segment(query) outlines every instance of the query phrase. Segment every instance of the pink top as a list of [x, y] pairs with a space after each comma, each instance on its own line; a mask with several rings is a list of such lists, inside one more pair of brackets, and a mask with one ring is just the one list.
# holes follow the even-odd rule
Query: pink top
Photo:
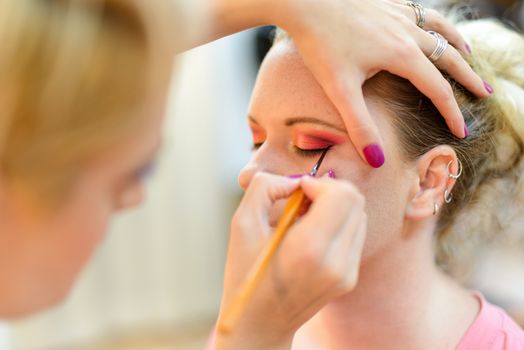
[[[487, 302], [480, 293], [474, 293], [480, 304], [480, 310], [476, 318], [465, 334], [456, 350], [524, 350], [524, 330], [511, 319], [503, 309]], [[214, 331], [206, 348], [206, 350], [214, 350], [215, 334]]]
[[480, 293], [474, 293], [480, 303], [480, 310], [475, 320], [466, 333], [456, 350], [524, 350], [524, 332], [507, 314], [504, 310], [486, 301]]

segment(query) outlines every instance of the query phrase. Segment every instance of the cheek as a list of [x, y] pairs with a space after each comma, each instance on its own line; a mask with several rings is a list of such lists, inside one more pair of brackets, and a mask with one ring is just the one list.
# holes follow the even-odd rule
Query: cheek
[[393, 160], [379, 169], [372, 169], [361, 162], [357, 155], [337, 159], [336, 164], [328, 161], [325, 170], [332, 165], [338, 179], [343, 179], [352, 182], [366, 198], [366, 212], [368, 217], [366, 242], [363, 254], [363, 262], [377, 255], [384, 250], [400, 242], [400, 236], [403, 224], [405, 208], [407, 202], [408, 192], [406, 185], [406, 174], [401, 168], [396, 166], [397, 162]]
[[112, 211], [99, 208], [91, 208], [91, 211], [87, 210], [82, 215], [78, 216], [74, 223], [70, 225], [69, 246], [71, 250], [71, 256], [79, 265], [83, 265], [90, 257], [95, 249], [99, 246], [105, 236], [111, 217]]
[[68, 206], [67, 210], [63, 212], [53, 225], [54, 247], [49, 249], [53, 252], [51, 259], [50, 274], [56, 276], [56, 283], [63, 292], [67, 293], [73, 283], [105, 236], [111, 216], [113, 212], [113, 207], [108, 199], [94, 195], [82, 197]]
[[359, 186], [366, 198], [366, 209], [368, 216], [368, 231], [363, 256], [364, 261], [379, 254], [386, 249], [392, 249], [396, 245], [400, 244], [402, 240], [401, 234], [404, 222], [404, 217], [407, 198], [407, 193], [403, 189], [404, 187], [399, 174], [395, 176], [394, 172], [388, 171], [385, 168], [386, 172], [379, 171], [375, 174], [370, 176], [368, 180]]
[[101, 194], [98, 196], [92, 196], [89, 201], [85, 198], [76, 209], [72, 211], [67, 224], [70, 233], [69, 237], [70, 249], [76, 253], [76, 261], [81, 264], [88, 260], [94, 250], [101, 242], [105, 236], [111, 218], [115, 211], [113, 198], [105, 194]]

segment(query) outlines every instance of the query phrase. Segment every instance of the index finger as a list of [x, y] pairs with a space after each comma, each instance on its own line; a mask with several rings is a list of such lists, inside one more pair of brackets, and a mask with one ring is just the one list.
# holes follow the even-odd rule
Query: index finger
[[338, 88], [324, 89], [340, 113], [345, 125], [350, 138], [353, 144], [361, 157], [366, 163], [375, 168], [381, 167], [385, 162], [385, 155], [383, 150], [382, 141], [377, 127], [369, 112], [368, 108], [365, 102], [362, 88], [362, 84], [355, 80], [353, 74], [348, 74]]
[[239, 211], [245, 208], [250, 208], [255, 211], [267, 211], [276, 200], [288, 197], [298, 188], [300, 181], [299, 179], [292, 179], [285, 177], [266, 173], [258, 172], [254, 177], [246, 191], [239, 207]]

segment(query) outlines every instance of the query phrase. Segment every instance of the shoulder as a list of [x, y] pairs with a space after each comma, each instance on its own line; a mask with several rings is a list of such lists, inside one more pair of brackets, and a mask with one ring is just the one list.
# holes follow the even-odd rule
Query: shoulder
[[479, 300], [481, 306], [479, 313], [460, 343], [457, 350], [524, 350], [524, 332], [522, 328], [514, 322], [504, 310], [486, 301], [478, 292], [476, 296]]

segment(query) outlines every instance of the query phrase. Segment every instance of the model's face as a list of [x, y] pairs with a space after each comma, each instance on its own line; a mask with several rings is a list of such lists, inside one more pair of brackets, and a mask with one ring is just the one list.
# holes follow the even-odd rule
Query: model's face
[[381, 132], [384, 142], [387, 162], [381, 169], [373, 169], [363, 162], [351, 142], [344, 124], [339, 114], [301, 59], [293, 45], [285, 41], [280, 41], [269, 53], [262, 66], [253, 93], [249, 113], [249, 124], [252, 131], [254, 148], [251, 160], [240, 173], [239, 182], [242, 188], [247, 188], [255, 172], [262, 171], [282, 175], [302, 174], [309, 172], [319, 157], [322, 149], [332, 145], [317, 176], [321, 176], [331, 169], [335, 172], [337, 179], [348, 180], [356, 184], [366, 198], [369, 222], [367, 240], [364, 256], [364, 261], [392, 244], [399, 238], [403, 223], [406, 204], [408, 199], [414, 171], [400, 159], [399, 147], [386, 113], [372, 99], [367, 98], [368, 107]]
[[119, 211], [137, 206], [142, 202], [144, 195], [143, 182], [154, 162], [160, 143], [165, 91], [157, 91], [156, 95], [140, 113], [143, 120], [143, 126], [136, 135], [122, 142], [94, 158], [84, 169], [58, 210], [49, 214], [42, 210], [42, 201], [36, 201], [23, 193], [30, 193], [30, 189], [4, 187], [0, 202], [2, 209], [0, 213], [0, 268], [0, 285], [10, 287], [0, 289], [0, 318], [16, 317], [48, 307], [62, 300], [68, 293], [76, 277], [102, 240], [106, 231], [112, 215]]

